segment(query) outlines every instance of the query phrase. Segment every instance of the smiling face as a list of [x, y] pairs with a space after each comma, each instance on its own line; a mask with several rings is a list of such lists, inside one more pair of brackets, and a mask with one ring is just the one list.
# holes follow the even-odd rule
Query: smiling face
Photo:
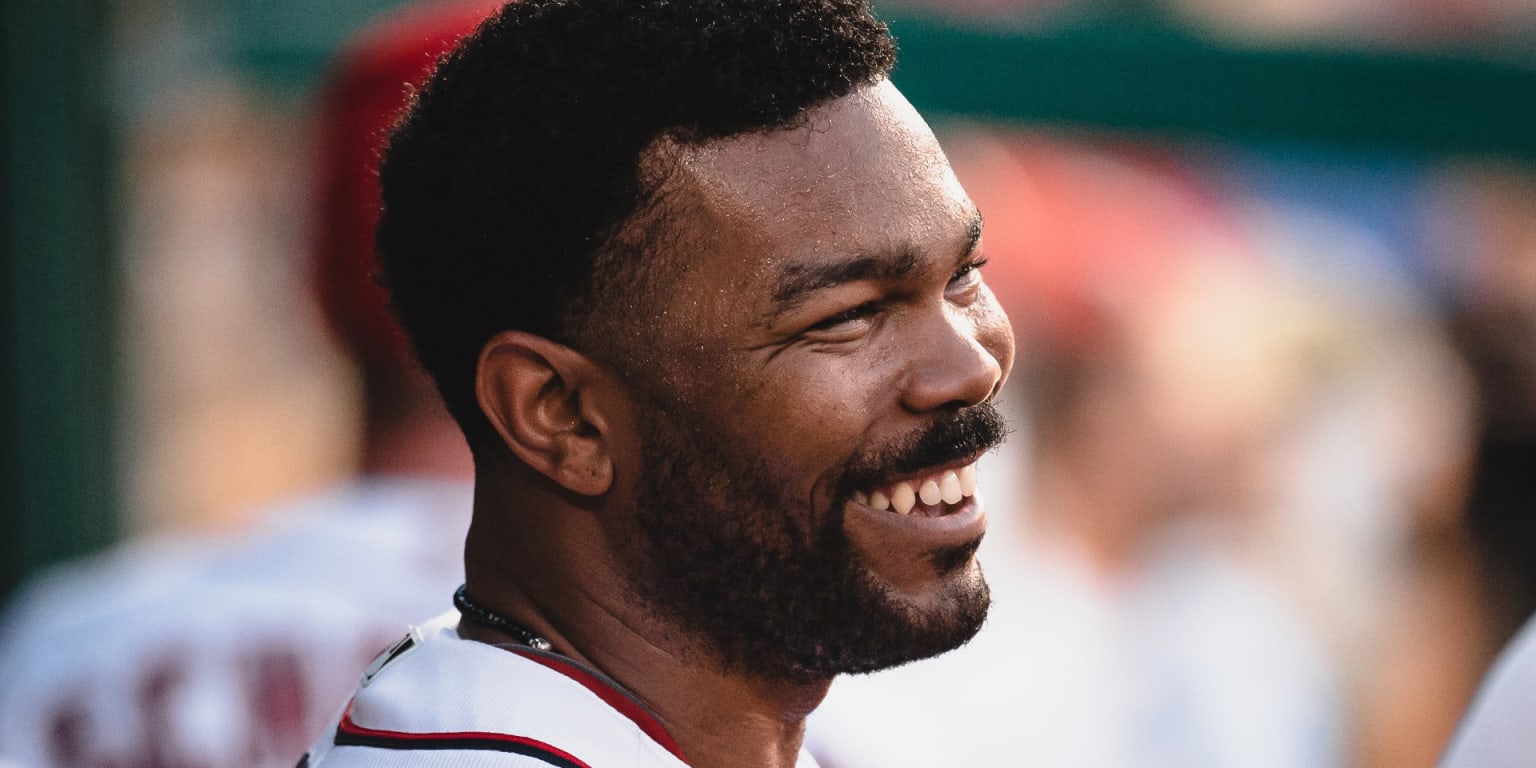
[[635, 499], [631, 523], [611, 529], [611, 543], [642, 599], [730, 666], [772, 678], [810, 679], [889, 666], [951, 649], [978, 630], [989, 598], [973, 553], [986, 525], [972, 464], [1002, 439], [1004, 428], [991, 404], [1011, 365], [1013, 341], [1006, 319], [981, 279], [980, 221], [927, 127], [894, 87], [882, 80], [812, 111], [805, 127], [683, 148], [666, 198], [689, 247], [663, 269], [666, 293], [641, 335], [633, 331], [612, 350], [635, 396], [637, 460], [619, 468], [617, 498]]

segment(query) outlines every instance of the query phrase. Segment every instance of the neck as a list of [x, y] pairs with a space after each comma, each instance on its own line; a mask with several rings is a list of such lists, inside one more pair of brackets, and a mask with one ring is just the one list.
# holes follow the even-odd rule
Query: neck
[[795, 768], [803, 739], [805, 719], [826, 695], [831, 680], [803, 683], [771, 682], [725, 671], [715, 659], [704, 659], [699, 652], [667, 647], [654, 636], [635, 633], [627, 637], [606, 638], [606, 642], [593, 646], [587, 658], [646, 702], [666, 724], [693, 768]]
[[[554, 651], [604, 673], [641, 701], [664, 723], [693, 768], [794, 768], [801, 747], [805, 718], [826, 694], [831, 679], [802, 683], [767, 681], [730, 670], [673, 627], [657, 621], [628, 588], [627, 579], [611, 570], [612, 556], [592, 552], [593, 543], [608, 541], [587, 511], [569, 507], [540, 514], [539, 493], [523, 493], [517, 509], [510, 512], [501, 503], [492, 508], [477, 489], [476, 509], [466, 555], [468, 590], [473, 599], [549, 641]], [[463, 637], [492, 643], [517, 642], [517, 638], [467, 620], [459, 626]]]

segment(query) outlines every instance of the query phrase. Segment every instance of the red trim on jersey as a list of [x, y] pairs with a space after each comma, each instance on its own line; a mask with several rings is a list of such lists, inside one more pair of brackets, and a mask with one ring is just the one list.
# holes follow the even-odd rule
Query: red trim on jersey
[[583, 666], [562, 657], [521, 648], [503, 646], [506, 650], [561, 674], [580, 684], [629, 719], [649, 737], [684, 763], [688, 762], [673, 738], [660, 721], [629, 695], [616, 688], [614, 684]]
[[[337, 727], [338, 733], [354, 737], [385, 740], [403, 745], [410, 745], [425, 748], [448, 746], [456, 742], [498, 743], [530, 748], [556, 756], [580, 768], [591, 768], [588, 764], [567, 752], [547, 743], [532, 738], [492, 732], [471, 731], [415, 733], [369, 728], [356, 724], [351, 718], [352, 703], [350, 701]], [[466, 748], [486, 748], [472, 746]]]

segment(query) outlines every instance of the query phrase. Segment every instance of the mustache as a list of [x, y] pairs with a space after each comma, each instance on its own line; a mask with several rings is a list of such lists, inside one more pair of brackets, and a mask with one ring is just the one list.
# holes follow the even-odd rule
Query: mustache
[[941, 418], [914, 434], [850, 461], [837, 485], [838, 498], [847, 498], [855, 491], [873, 487], [894, 476], [914, 473], [927, 468], [964, 459], [995, 448], [1003, 443], [1010, 431], [1001, 414], [990, 401], [965, 408]]

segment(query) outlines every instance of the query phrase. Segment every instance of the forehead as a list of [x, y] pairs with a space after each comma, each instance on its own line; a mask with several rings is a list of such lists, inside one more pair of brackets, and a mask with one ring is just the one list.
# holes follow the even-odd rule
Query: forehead
[[678, 167], [703, 214], [699, 221], [716, 247], [703, 249], [702, 257], [747, 283], [781, 274], [801, 261], [884, 250], [923, 250], [966, 238], [974, 211], [928, 126], [890, 82], [882, 80], [809, 112], [806, 124], [790, 130], [738, 137], [686, 150]]

